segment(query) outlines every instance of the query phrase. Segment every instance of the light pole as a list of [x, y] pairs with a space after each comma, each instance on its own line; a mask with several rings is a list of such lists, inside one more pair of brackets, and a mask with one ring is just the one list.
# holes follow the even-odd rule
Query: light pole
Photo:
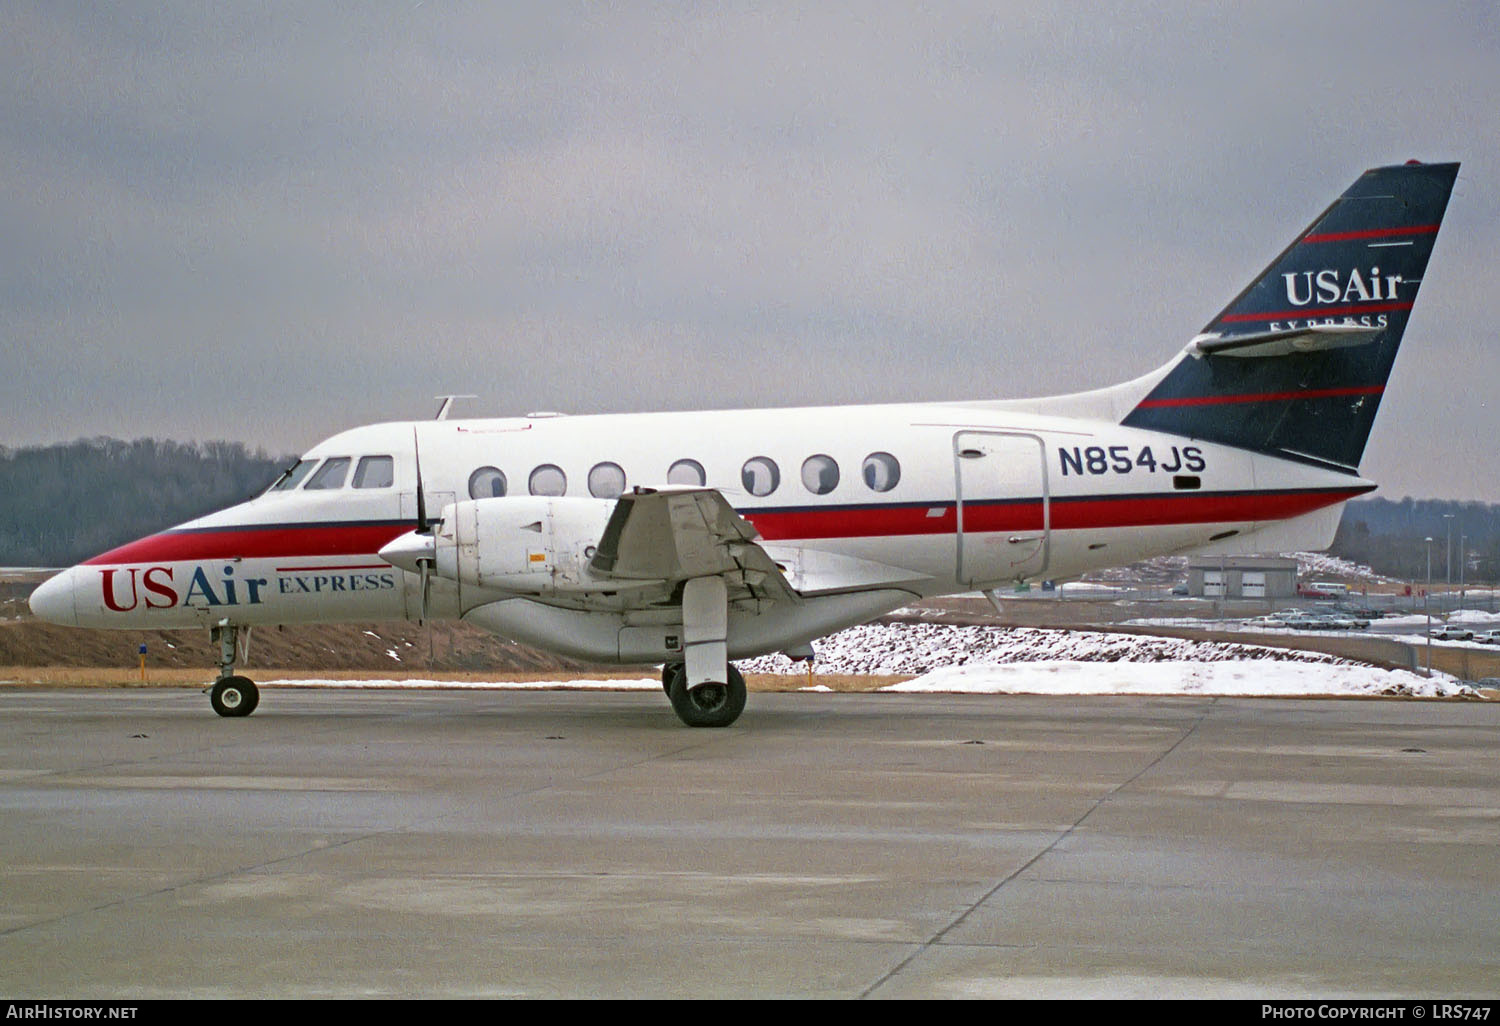
[[1453, 514], [1444, 514], [1446, 534], [1446, 554], [1445, 558], [1446, 580], [1445, 601], [1451, 605], [1452, 575], [1451, 558], [1451, 533]]
[[1461, 527], [1460, 534], [1460, 568], [1459, 580], [1460, 598], [1459, 603], [1461, 608], [1467, 608], [1465, 597], [1466, 585], [1465, 577], [1466, 563], [1467, 563], [1464, 532]]
[[1427, 583], [1424, 593], [1424, 603], [1426, 610], [1427, 631], [1426, 636], [1426, 664], [1427, 676], [1431, 676], [1431, 657], [1432, 623], [1430, 603], [1430, 595], [1432, 578], [1431, 563], [1431, 546], [1434, 539], [1429, 536], [1424, 539], [1427, 552]]

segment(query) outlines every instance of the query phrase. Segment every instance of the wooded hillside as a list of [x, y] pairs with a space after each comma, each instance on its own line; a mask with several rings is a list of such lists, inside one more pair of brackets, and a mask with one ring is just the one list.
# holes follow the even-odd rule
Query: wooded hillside
[[0, 566], [66, 566], [153, 532], [246, 499], [264, 490], [294, 457], [274, 457], [236, 442], [183, 443], [153, 439], [129, 441], [98, 438], [42, 447], [0, 449]]

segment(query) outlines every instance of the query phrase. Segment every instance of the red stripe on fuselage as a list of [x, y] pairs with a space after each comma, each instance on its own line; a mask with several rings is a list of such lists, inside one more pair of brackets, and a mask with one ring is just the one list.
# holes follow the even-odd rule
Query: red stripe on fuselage
[[[1266, 521], [1301, 515], [1363, 494], [1368, 488], [1282, 492], [1241, 492], [1222, 494], [1172, 494], [1118, 497], [1054, 497], [1050, 504], [1050, 527], [1052, 531], [1204, 523]], [[745, 515], [768, 541], [802, 539], [932, 535], [957, 533], [957, 510], [949, 503], [941, 517], [926, 517], [926, 508], [859, 508], [749, 512]], [[964, 503], [964, 531], [980, 533], [1039, 529], [1044, 525], [1041, 500], [989, 502], [979, 500]]]
[[[909, 536], [954, 533], [956, 529], [956, 510], [952, 502], [916, 507], [844, 507], [840, 508], [756, 511], [741, 511], [741, 515], [751, 522], [766, 540]], [[929, 516], [929, 511], [940, 511], [940, 515]]]
[[1143, 400], [1136, 408], [1141, 409], [1214, 405], [1254, 402], [1308, 399], [1381, 394], [1384, 389], [1383, 385], [1265, 393], [1255, 393], [1215, 396], [1200, 396]]
[[166, 532], [137, 540], [88, 560], [85, 565], [110, 564], [153, 563], [241, 558], [269, 558], [371, 555], [397, 537], [413, 529], [410, 523], [377, 523], [319, 525], [283, 525], [261, 528], [198, 529]]
[[1369, 487], [1334, 491], [1233, 493], [1229, 494], [1195, 494], [1097, 499], [1081, 502], [1053, 499], [1051, 512], [1051, 530], [1059, 530], [1278, 520], [1306, 514], [1366, 493]]
[[[133, 542], [88, 560], [84, 565], [163, 563], [242, 558], [307, 558], [372, 554], [412, 527], [404, 523], [307, 525], [166, 532]], [[1050, 506], [1050, 526], [1053, 531], [1163, 525], [1276, 520], [1304, 514], [1363, 494], [1368, 488], [1280, 492], [1188, 493], [1105, 497], [1053, 497]], [[949, 535], [957, 533], [957, 507], [951, 502], [915, 506], [810, 508], [744, 512], [766, 541]], [[1044, 504], [1038, 499], [1014, 501], [971, 500], [964, 504], [964, 531], [978, 533], [1041, 529]]]

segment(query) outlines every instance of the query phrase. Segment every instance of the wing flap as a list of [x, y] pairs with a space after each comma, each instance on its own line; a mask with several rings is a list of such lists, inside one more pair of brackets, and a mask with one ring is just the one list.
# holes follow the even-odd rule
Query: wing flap
[[912, 585], [932, 580], [932, 576], [877, 562], [801, 546], [771, 545], [761, 546], [783, 571], [791, 587], [804, 596], [850, 592]]
[[589, 566], [594, 574], [612, 579], [676, 582], [702, 577], [726, 575], [732, 583], [758, 597], [776, 597], [799, 601], [775, 562], [756, 542], [758, 535], [753, 526], [739, 516], [716, 489], [702, 488], [638, 489], [619, 498]]

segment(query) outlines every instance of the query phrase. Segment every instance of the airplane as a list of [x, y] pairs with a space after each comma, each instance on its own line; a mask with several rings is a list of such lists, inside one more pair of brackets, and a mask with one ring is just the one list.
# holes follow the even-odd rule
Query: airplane
[[36, 616], [55, 623], [104, 628], [209, 628], [220, 649], [210, 705], [223, 717], [248, 716], [259, 704], [258, 688], [234, 670], [241, 633], [261, 624], [459, 618], [511, 639], [599, 663], [662, 664], [662, 685], [677, 716], [691, 727], [728, 727], [746, 706], [745, 682], [732, 661], [777, 651], [808, 660], [815, 639], [921, 599], [1052, 578], [1056, 581], [1162, 554], [1275, 552], [1328, 547], [1346, 501], [1376, 488], [1358, 467], [1458, 172], [1458, 163], [1410, 163], [1367, 170], [1165, 366], [1124, 384], [1053, 398], [733, 411], [452, 419], [446, 402], [435, 419], [359, 426], [316, 444], [259, 497], [100, 554], [45, 581], [29, 599]]

